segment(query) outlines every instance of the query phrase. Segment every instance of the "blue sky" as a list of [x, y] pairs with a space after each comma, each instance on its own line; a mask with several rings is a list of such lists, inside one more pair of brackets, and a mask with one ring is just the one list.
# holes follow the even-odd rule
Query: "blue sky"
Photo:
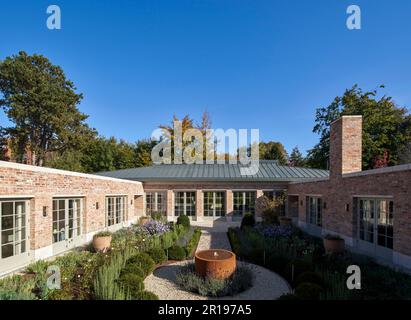
[[[387, 85], [383, 92], [391, 95], [398, 104], [409, 107], [411, 102], [411, 1], [361, 0], [286, 0], [278, 1], [232, 0], [203, 0], [75, 1], [4, 1], [0, 4], [0, 60], [21, 50], [45, 55], [54, 63], [60, 65], [84, 97], [79, 109], [90, 116], [87, 122], [102, 134], [132, 141], [149, 136], [158, 125], [170, 121], [173, 113], [182, 118], [186, 113], [198, 120], [204, 108], [210, 111], [214, 128], [259, 128], [261, 139], [281, 141], [289, 152], [297, 144], [303, 152], [313, 146], [319, 138], [312, 132], [316, 107], [329, 105], [333, 98], [356, 83], [365, 89], [372, 89], [381, 84]], [[362, 12], [362, 30], [351, 31], [346, 28], [346, 7], [351, 4], [360, 5]], [[62, 12], [62, 29], [51, 31], [46, 28], [46, 7], [51, 4], [60, 5]], [[7, 124], [4, 114], [0, 118], [0, 125]]]

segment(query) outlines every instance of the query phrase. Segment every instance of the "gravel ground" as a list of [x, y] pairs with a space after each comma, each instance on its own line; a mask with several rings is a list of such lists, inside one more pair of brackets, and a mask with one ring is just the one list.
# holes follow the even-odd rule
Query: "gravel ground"
[[[283, 294], [290, 293], [290, 288], [287, 282], [281, 277], [275, 273], [263, 267], [248, 263], [237, 261], [238, 265], [246, 265], [253, 270], [254, 276], [254, 283], [252, 287], [245, 291], [235, 296], [231, 297], [214, 298], [206, 297], [182, 290], [175, 284], [176, 275], [181, 267], [187, 263], [187, 261], [183, 261], [158, 268], [154, 273], [147, 277], [144, 282], [146, 290], [150, 291], [158, 295], [160, 300], [252, 300], [275, 300]], [[226, 249], [231, 250], [230, 245], [225, 232], [214, 232], [205, 228], [202, 232], [197, 251], [213, 248]]]

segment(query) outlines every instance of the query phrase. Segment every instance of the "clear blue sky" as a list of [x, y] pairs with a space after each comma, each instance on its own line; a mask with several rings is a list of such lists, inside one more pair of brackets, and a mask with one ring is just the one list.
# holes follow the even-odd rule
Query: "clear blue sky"
[[[214, 128], [259, 128], [262, 140], [280, 140], [289, 151], [297, 144], [303, 152], [319, 141], [312, 131], [316, 107], [327, 105], [347, 88], [357, 83], [364, 89], [374, 89], [380, 84], [386, 84], [385, 93], [392, 95], [398, 104], [409, 107], [411, 102], [411, 1], [407, 0], [349, 0], [284, 0], [280, 1], [224, 0], [205, 0], [73, 1], [44, 1], [2, 0], [0, 7], [0, 60], [21, 50], [45, 55], [54, 63], [60, 65], [84, 96], [80, 109], [90, 116], [87, 122], [105, 136], [113, 136], [131, 141], [149, 136], [158, 125], [169, 121], [174, 113], [180, 117], [188, 114], [198, 119], [205, 108], [210, 112]], [[346, 28], [346, 9], [349, 4], [361, 5], [362, 13], [362, 31], [351, 31]], [[51, 4], [58, 4], [62, 11], [62, 30], [52, 32], [46, 28], [46, 7]], [[6, 123], [3, 113], [0, 124]]]

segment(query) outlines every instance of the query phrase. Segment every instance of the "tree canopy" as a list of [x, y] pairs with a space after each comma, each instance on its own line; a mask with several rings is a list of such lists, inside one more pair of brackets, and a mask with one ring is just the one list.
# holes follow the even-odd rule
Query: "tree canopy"
[[20, 161], [25, 154], [29, 154], [31, 163], [37, 165], [43, 165], [47, 155], [53, 152], [63, 152], [68, 149], [77, 147], [81, 141], [80, 137], [86, 135], [93, 135], [94, 131], [85, 123], [87, 116], [79, 111], [77, 107], [82, 98], [82, 94], [76, 93], [76, 89], [73, 83], [67, 79], [62, 69], [58, 66], [53, 65], [47, 58], [41, 55], [29, 55], [23, 51], [0, 62], [0, 90], [3, 96], [0, 100], [0, 105], [4, 110], [9, 120], [14, 124], [10, 127], [2, 128], [5, 135], [12, 139], [15, 153]]
[[377, 90], [364, 92], [356, 85], [350, 89], [346, 90], [343, 96], [335, 98], [329, 106], [316, 109], [316, 117], [313, 132], [320, 134], [320, 142], [312, 148], [308, 153], [307, 162], [309, 166], [319, 168], [328, 168], [330, 123], [344, 115], [363, 115], [363, 169], [371, 169], [377, 167], [395, 165], [400, 163], [402, 154], [411, 140], [411, 117], [405, 107], [397, 106], [391, 97], [384, 95], [378, 99]]

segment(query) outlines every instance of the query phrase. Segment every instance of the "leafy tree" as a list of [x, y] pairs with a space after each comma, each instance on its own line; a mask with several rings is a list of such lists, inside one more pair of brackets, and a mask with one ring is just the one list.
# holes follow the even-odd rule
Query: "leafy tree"
[[113, 138], [107, 139], [100, 137], [90, 142], [88, 148], [84, 152], [81, 162], [85, 171], [88, 172], [111, 171], [116, 169], [115, 164], [115, 154], [116, 150], [115, 145], [115, 139]]
[[261, 160], [277, 160], [279, 164], [283, 165], [287, 164], [288, 160], [288, 155], [282, 143], [273, 141], [268, 141], [270, 142], [260, 142], [259, 147], [259, 155]]
[[305, 160], [302, 154], [298, 148], [297, 146], [293, 148], [289, 158], [289, 165], [292, 166], [298, 166], [300, 167], [305, 166]]
[[406, 144], [410, 142], [411, 118], [406, 108], [397, 106], [393, 101], [392, 98], [385, 95], [378, 99], [376, 90], [367, 92], [364, 92], [356, 85], [346, 91], [342, 97], [336, 97], [330, 105], [324, 108], [318, 108], [316, 112], [316, 118], [313, 132], [320, 134], [320, 142], [313, 149], [309, 150], [307, 162], [310, 167], [327, 168], [327, 164], [329, 155], [329, 145], [330, 123], [344, 115], [363, 115], [363, 169], [369, 169], [384, 165], [395, 165], [399, 163], [399, 155], [404, 149]]
[[136, 167], [141, 167], [148, 166], [152, 165], [151, 152], [154, 147], [158, 142], [157, 141], [153, 141], [150, 139], [143, 139], [137, 141], [134, 149], [135, 157], [135, 161]]
[[41, 55], [29, 55], [23, 51], [0, 62], [0, 91], [4, 97], [0, 101], [0, 105], [5, 111], [7, 116], [14, 126], [5, 129], [6, 134], [12, 139], [16, 146], [17, 161], [22, 162], [24, 155], [31, 155], [30, 163], [40, 166], [44, 165], [47, 154], [63, 151], [72, 148], [76, 148], [80, 136], [93, 133], [85, 123], [87, 116], [79, 111], [77, 107], [83, 96], [75, 92], [76, 88], [72, 82], [67, 79], [62, 69], [58, 66], [53, 65], [47, 58]]

